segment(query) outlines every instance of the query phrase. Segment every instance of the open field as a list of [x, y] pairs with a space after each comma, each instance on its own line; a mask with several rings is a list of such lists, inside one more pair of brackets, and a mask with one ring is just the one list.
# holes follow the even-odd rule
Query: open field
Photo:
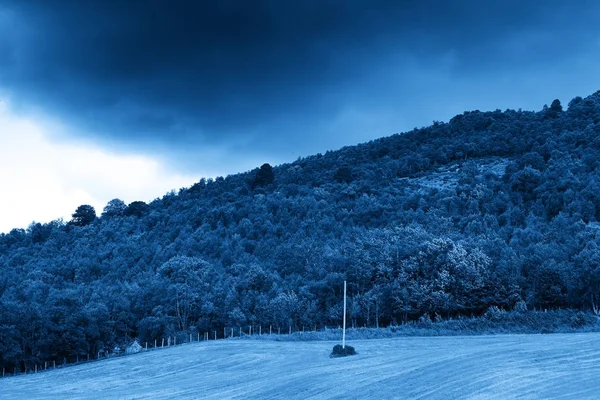
[[600, 333], [582, 333], [577, 334], [426, 337], [410, 337], [356, 341], [349, 342], [360, 353], [356, 356], [333, 360], [328, 356], [335, 342], [284, 342], [264, 340], [225, 340], [196, 343], [34, 374], [0, 379], [0, 399], [175, 399], [230, 398], [362, 399], [369, 398], [446, 399], [502, 399], [513, 398], [536, 399], [596, 399], [600, 397]]

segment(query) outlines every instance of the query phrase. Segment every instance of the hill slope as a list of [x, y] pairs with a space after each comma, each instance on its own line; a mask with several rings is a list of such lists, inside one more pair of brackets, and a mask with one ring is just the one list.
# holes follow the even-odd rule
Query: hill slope
[[491, 399], [521, 398], [536, 399], [596, 399], [600, 390], [600, 371], [598, 343], [600, 334], [571, 334], [567, 335], [522, 335], [471, 337], [404, 338], [353, 342], [360, 355], [341, 359], [327, 358], [334, 342], [215, 341], [188, 345], [32, 375], [3, 379], [0, 386], [0, 398], [46, 399], [51, 397], [65, 399], [139, 399], [256, 398], [326, 399], [341, 398], [355, 399], [376, 398], [446, 399], [482, 398]]
[[565, 111], [558, 101], [538, 112], [517, 111], [467, 112], [445, 123], [298, 160], [293, 163], [200, 182], [150, 203], [111, 201], [99, 218], [84, 206], [69, 224], [58, 221], [0, 235], [0, 366], [23, 371], [45, 362], [108, 351], [134, 337], [150, 342], [163, 337], [257, 325], [296, 330], [306, 327], [337, 325], [341, 319], [342, 280], [348, 280], [350, 325], [365, 326], [387, 325], [415, 319], [483, 314], [489, 307], [598, 310], [600, 299], [600, 91], [584, 99], [575, 97]]

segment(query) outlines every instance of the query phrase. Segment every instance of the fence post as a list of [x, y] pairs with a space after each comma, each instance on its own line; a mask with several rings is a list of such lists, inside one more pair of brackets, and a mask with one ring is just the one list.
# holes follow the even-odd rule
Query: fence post
[[291, 336], [292, 331], [291, 324], [289, 327], [289, 333]]
[[214, 333], [214, 337], [216, 341], [217, 339], [217, 332], [215, 329]]
[[55, 360], [53, 360], [53, 367], [55, 370], [56, 367]]
[[192, 335], [190, 332], [190, 340], [189, 340], [191, 344], [192, 340]]
[[262, 334], [262, 326], [259, 325], [259, 336], [263, 335]]
[[270, 325], [269, 328], [269, 333], [271, 336], [272, 332], [272, 325]]
[[148, 350], [148, 343], [146, 340], [145, 345], [145, 350]]
[[162, 338], [162, 342], [161, 347], [164, 348], [164, 338]]
[[231, 337], [233, 338], [234, 337], [233, 328], [231, 328]]
[[35, 365], [35, 373], [37, 373], [37, 362]]

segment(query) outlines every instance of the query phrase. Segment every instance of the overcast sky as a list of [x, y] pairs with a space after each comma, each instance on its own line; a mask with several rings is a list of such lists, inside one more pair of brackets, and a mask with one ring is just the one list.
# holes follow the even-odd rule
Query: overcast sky
[[496, 1], [278, 0], [165, 1], [93, 0], [0, 0], [0, 232], [27, 227], [32, 221], [47, 222], [62, 216], [66, 221], [79, 204], [92, 204], [99, 214], [110, 199], [149, 201], [202, 178], [246, 171], [267, 162], [275, 164], [431, 124], [434, 119], [444, 121], [466, 110], [522, 109], [537, 110], [557, 97], [566, 105], [575, 95], [586, 96], [600, 89], [600, 2], [593, 0]]

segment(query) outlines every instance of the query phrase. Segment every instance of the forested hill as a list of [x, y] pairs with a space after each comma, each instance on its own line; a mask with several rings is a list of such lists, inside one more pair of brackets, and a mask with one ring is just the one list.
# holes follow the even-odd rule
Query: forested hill
[[341, 282], [347, 279], [352, 323], [361, 326], [387, 325], [428, 315], [449, 316], [480, 314], [493, 305], [507, 309], [516, 307], [593, 309], [600, 299], [600, 91], [584, 99], [576, 97], [565, 110], [557, 99], [539, 112], [518, 111], [466, 112], [450, 121], [270, 168], [269, 164], [250, 172], [200, 182], [147, 204], [138, 201], [127, 206], [116, 198], [96, 217], [92, 207], [80, 207], [69, 223], [55, 221], [0, 235], [0, 366], [24, 368], [36, 362], [98, 352], [134, 336], [149, 342], [174, 334], [255, 325], [297, 329], [307, 326], [337, 325], [341, 319]]

